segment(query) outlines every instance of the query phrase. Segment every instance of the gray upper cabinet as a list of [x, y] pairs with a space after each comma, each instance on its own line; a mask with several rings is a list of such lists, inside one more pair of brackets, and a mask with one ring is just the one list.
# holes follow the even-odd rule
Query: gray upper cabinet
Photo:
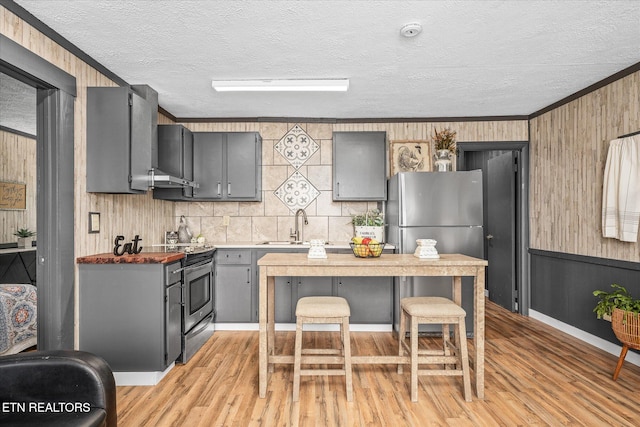
[[262, 193], [261, 188], [261, 139], [260, 134], [253, 132], [222, 133], [218, 132], [196, 132], [194, 136], [194, 179], [200, 186], [194, 190], [194, 200], [245, 201], [260, 201]]
[[333, 201], [379, 201], [386, 200], [386, 132], [333, 132]]
[[[166, 173], [170, 175], [190, 181], [194, 181], [193, 133], [182, 125], [158, 125], [158, 143], [157, 150], [159, 171]], [[154, 188], [153, 197], [158, 199], [175, 200], [190, 199], [193, 195], [193, 187], [189, 186], [176, 186], [173, 188]]]
[[206, 133], [194, 133], [194, 178], [200, 187], [194, 191], [194, 197], [201, 199], [222, 199], [223, 165], [223, 148], [224, 134], [218, 133], [206, 132]]
[[146, 100], [127, 87], [88, 87], [87, 95], [87, 192], [106, 193], [145, 193], [150, 187], [149, 171], [152, 163], [152, 142], [153, 132], [151, 118], [153, 108], [152, 103]]

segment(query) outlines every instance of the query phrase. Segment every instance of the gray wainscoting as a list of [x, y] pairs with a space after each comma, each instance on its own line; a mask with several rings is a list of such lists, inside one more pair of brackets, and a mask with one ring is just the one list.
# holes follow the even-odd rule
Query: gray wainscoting
[[593, 291], [598, 289], [609, 290], [612, 283], [626, 287], [633, 296], [640, 299], [640, 263], [614, 260], [531, 249], [531, 309], [613, 343], [620, 344], [612, 331], [610, 322], [597, 319], [593, 309], [598, 301], [593, 295]]

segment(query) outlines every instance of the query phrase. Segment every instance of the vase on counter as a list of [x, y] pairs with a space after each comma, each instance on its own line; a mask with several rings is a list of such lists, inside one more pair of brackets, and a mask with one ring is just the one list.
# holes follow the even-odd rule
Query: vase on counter
[[191, 243], [192, 235], [186, 222], [186, 218], [183, 214], [180, 219], [180, 224], [178, 230], [178, 239], [179, 243]]
[[414, 256], [421, 259], [438, 259], [439, 255], [435, 247], [437, 243], [437, 241], [433, 239], [416, 239], [417, 247], [414, 253]]
[[433, 157], [434, 161], [434, 170], [439, 172], [443, 172], [452, 171], [451, 151], [446, 149], [437, 150]]
[[310, 239], [310, 246], [308, 254], [308, 258], [315, 259], [322, 259], [327, 258], [327, 254], [325, 248], [325, 241], [321, 239]]

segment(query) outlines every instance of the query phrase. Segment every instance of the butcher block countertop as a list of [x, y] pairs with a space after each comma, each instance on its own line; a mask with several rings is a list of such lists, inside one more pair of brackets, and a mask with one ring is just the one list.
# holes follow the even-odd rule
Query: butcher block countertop
[[76, 261], [79, 264], [118, 264], [122, 263], [137, 264], [153, 264], [157, 263], [166, 264], [181, 260], [185, 255], [181, 252], [142, 252], [138, 254], [127, 254], [120, 256], [116, 256], [112, 253], [105, 253], [86, 256], [77, 258]]

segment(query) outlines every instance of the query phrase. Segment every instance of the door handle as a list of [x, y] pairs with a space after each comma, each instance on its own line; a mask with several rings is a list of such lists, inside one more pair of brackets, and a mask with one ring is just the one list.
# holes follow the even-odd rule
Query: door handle
[[486, 239], [490, 241], [491, 240], [495, 237], [491, 234], [488, 234], [486, 237]]

